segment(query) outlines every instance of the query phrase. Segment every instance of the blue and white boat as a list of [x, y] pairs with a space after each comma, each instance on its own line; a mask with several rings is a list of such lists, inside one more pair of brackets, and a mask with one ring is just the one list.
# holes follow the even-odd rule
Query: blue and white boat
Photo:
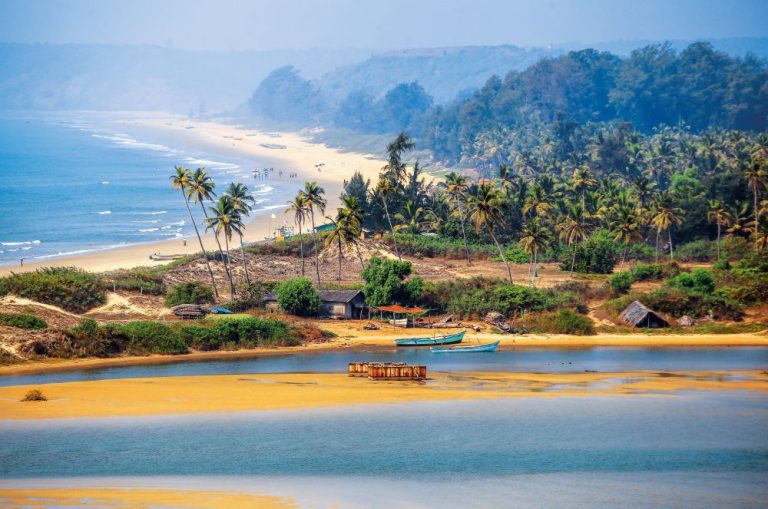
[[496, 342], [491, 343], [476, 345], [452, 346], [436, 346], [429, 349], [434, 353], [464, 353], [487, 352], [495, 352], [500, 342], [498, 339]]
[[443, 345], [460, 343], [463, 340], [466, 330], [461, 331], [453, 334], [443, 335], [437, 335], [429, 337], [422, 337], [400, 338], [395, 340], [397, 346], [424, 346]]

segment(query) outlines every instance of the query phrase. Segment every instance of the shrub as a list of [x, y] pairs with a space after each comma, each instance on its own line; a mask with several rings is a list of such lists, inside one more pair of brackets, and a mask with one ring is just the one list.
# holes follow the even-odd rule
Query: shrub
[[140, 292], [155, 295], [163, 295], [166, 289], [162, 277], [162, 271], [156, 268], [142, 267], [120, 270], [104, 274], [103, 277], [103, 285], [106, 290], [116, 289]]
[[635, 281], [659, 280], [663, 278], [664, 272], [661, 264], [650, 264], [638, 263], [632, 270], [632, 274]]
[[319, 313], [320, 301], [319, 295], [308, 278], [298, 278], [286, 280], [277, 287], [276, 294], [279, 307], [288, 313], [300, 316], [315, 316]]
[[237, 299], [223, 304], [223, 306], [234, 312], [241, 312], [260, 307], [263, 305], [264, 297], [278, 285], [274, 282], [255, 282], [242, 285], [239, 289]]
[[699, 268], [690, 273], [682, 273], [668, 280], [667, 284], [680, 290], [701, 294], [709, 294], [715, 291], [715, 282], [711, 271]]
[[166, 307], [171, 307], [182, 304], [199, 304], [214, 303], [214, 297], [213, 291], [210, 287], [198, 282], [194, 281], [180, 284], [172, 288], [166, 296], [165, 303]]
[[219, 320], [213, 326], [184, 325], [180, 327], [179, 332], [180, 336], [187, 346], [200, 350], [216, 350], [224, 348], [251, 348], [257, 346], [295, 346], [301, 342], [296, 331], [280, 320], [249, 317], [240, 319], [227, 319]]
[[13, 327], [30, 330], [47, 328], [47, 323], [41, 318], [28, 314], [14, 314], [0, 313], [0, 324]]
[[[409, 233], [396, 233], [398, 249], [401, 254], [418, 257], [443, 257], [451, 259], [466, 259], [466, 251], [463, 239], [459, 230], [458, 237], [452, 238], [441, 235], [421, 235]], [[497, 252], [494, 245], [474, 242], [470, 241], [467, 246], [473, 259], [485, 259]], [[394, 249], [394, 243], [391, 235], [386, 235], [383, 240], [386, 245]]]
[[131, 354], [149, 354], [153, 353], [168, 354], [179, 354], [187, 352], [187, 348], [177, 332], [167, 325], [158, 322], [138, 321], [108, 328], [110, 334], [121, 338], [125, 342], [127, 352]]
[[623, 271], [612, 275], [610, 278], [610, 285], [612, 290], [617, 293], [626, 293], [631, 287], [635, 279], [633, 274], [628, 271]]
[[552, 322], [552, 328], [554, 332], [562, 334], [587, 335], [594, 335], [595, 333], [593, 322], [587, 317], [569, 310], [560, 310], [555, 316]]
[[16, 274], [0, 279], [0, 295], [11, 293], [40, 302], [57, 306], [71, 312], [82, 313], [107, 301], [98, 276], [73, 267], [52, 267], [40, 269], [34, 272]]
[[679, 246], [675, 251], [675, 258], [684, 262], [708, 262], [716, 259], [717, 255], [717, 251], [716, 242], [708, 240], [696, 240]]
[[47, 399], [42, 392], [38, 389], [29, 390], [21, 401], [47, 401]]
[[739, 303], [735, 301], [725, 292], [717, 292], [710, 294], [687, 291], [672, 286], [668, 286], [639, 296], [639, 300], [648, 307], [671, 315], [675, 317], [680, 317], [686, 315], [696, 317], [711, 316], [716, 319], [729, 319], [738, 320], [742, 317], [743, 312]]
[[412, 272], [411, 262], [372, 257], [366, 264], [361, 274], [365, 282], [363, 290], [367, 304], [375, 307], [395, 303], [407, 304], [414, 301], [420, 296], [423, 286], [423, 282], [407, 283], [402, 283]]
[[[617, 249], [617, 245], [607, 230], [598, 230], [584, 241], [574, 246], [568, 248], [561, 259], [561, 270], [570, 270], [573, 261], [573, 268], [575, 272], [584, 273], [609, 274], [614, 270], [618, 256]], [[575, 260], [573, 257], [575, 249]]]

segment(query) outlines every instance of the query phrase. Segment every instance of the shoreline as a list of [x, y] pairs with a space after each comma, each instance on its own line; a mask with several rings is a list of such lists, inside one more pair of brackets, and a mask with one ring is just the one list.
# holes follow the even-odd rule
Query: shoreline
[[[281, 180], [282, 183], [294, 183], [297, 189], [303, 186], [304, 180], [315, 180], [325, 189], [328, 202], [328, 211], [338, 207], [344, 179], [349, 179], [355, 171], [360, 171], [364, 177], [374, 179], [385, 162], [370, 154], [346, 152], [310, 141], [298, 133], [288, 132], [274, 133], [216, 122], [187, 119], [183, 116], [159, 112], [74, 112], [72, 113], [99, 115], [110, 126], [133, 133], [140, 132], [146, 140], [170, 145], [197, 146], [247, 159], [251, 158], [261, 161], [275, 161], [274, 165], [298, 172], [298, 178], [292, 181]], [[159, 266], [168, 262], [149, 260], [150, 254], [193, 254], [201, 250], [194, 234], [186, 237], [99, 249], [87, 253], [49, 257], [39, 261], [29, 258], [21, 268], [18, 263], [0, 266], [0, 276], [54, 266], [73, 266], [86, 270], [98, 272], [143, 266]], [[283, 224], [293, 225], [293, 218], [283, 212], [287, 205], [271, 203], [263, 210], [254, 212], [246, 226], [244, 238], [246, 242], [261, 241], [274, 232], [274, 228]], [[214, 250], [216, 245], [212, 234], [202, 236], [206, 250]], [[325, 162], [321, 172], [314, 171], [314, 164]], [[270, 143], [286, 147], [281, 149], [269, 148]], [[168, 161], [174, 164], [183, 164], [183, 161]], [[258, 181], [268, 185], [272, 180]], [[271, 219], [273, 213], [277, 219]]]
[[[130, 356], [106, 358], [62, 359], [53, 358], [0, 366], [0, 377], [54, 373], [121, 367], [250, 359], [262, 357], [279, 356], [321, 352], [347, 351], [363, 353], [396, 349], [392, 337], [357, 337], [352, 339], [337, 339], [322, 343], [312, 343], [297, 347], [242, 349], [238, 350], [203, 352], [192, 352], [187, 354], [173, 355]], [[755, 348], [768, 347], [768, 336], [755, 333], [712, 335], [643, 335], [639, 334], [582, 336], [554, 335], [535, 335], [516, 337], [506, 337], [495, 334], [485, 333], [472, 335], [472, 339], [501, 339], [500, 350], [529, 349], [655, 348], [672, 349], [697, 348]]]
[[432, 372], [425, 381], [374, 381], [345, 374], [309, 373], [186, 376], [78, 381], [46, 384], [42, 390], [48, 401], [26, 402], [20, 401], [34, 385], [0, 387], [0, 419], [7, 421], [54, 419], [150, 416], [155, 415], [183, 415], [328, 408], [440, 401], [468, 401], [521, 398], [670, 396], [685, 391], [749, 391], [763, 394], [768, 392], [768, 373], [763, 370], [721, 371], [679, 371], [669, 372], [647, 371], [555, 373]]

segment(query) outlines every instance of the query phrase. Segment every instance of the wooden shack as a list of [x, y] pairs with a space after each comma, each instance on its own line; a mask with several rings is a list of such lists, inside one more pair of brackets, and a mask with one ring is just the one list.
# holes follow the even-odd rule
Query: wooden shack
[[619, 317], [628, 324], [634, 327], [643, 328], [662, 328], [669, 327], [669, 323], [658, 314], [638, 301], [633, 301], [626, 309], [620, 313]]
[[[322, 290], [318, 292], [321, 302], [319, 315], [324, 317], [343, 318], [347, 319], [360, 318], [367, 312], [364, 295], [361, 290]], [[276, 292], [269, 292], [264, 299], [264, 305], [267, 310], [273, 311], [279, 309]]]

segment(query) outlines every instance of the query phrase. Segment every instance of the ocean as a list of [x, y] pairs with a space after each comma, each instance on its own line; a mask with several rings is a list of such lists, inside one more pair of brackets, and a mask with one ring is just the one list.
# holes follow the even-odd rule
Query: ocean
[[148, 130], [129, 134], [102, 114], [72, 114], [0, 113], [0, 254], [0, 265], [19, 264], [21, 258], [34, 262], [51, 258], [184, 237], [194, 233], [179, 193], [171, 188], [169, 178], [176, 164], [192, 168], [204, 166], [222, 189], [235, 180], [246, 183], [253, 192], [260, 210], [281, 206], [288, 197], [279, 182], [255, 182], [251, 171], [274, 164], [267, 161], [258, 161], [235, 154], [215, 153], [202, 146], [170, 146], [159, 141], [159, 135]]

